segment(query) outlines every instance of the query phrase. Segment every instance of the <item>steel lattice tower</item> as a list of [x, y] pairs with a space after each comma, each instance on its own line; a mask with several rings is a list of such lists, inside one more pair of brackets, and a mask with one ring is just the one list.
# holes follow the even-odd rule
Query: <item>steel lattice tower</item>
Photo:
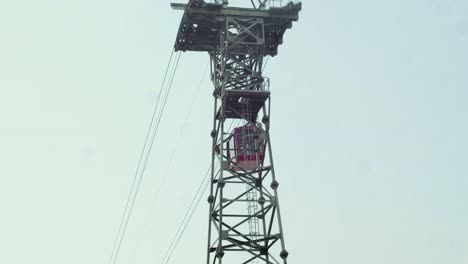
[[[211, 183], [210, 194], [208, 198], [209, 208], [207, 263], [243, 264], [250, 263], [287, 263], [288, 252], [286, 250], [278, 197], [278, 184], [274, 168], [270, 137], [270, 101], [269, 79], [262, 75], [265, 56], [276, 56], [286, 30], [292, 27], [292, 22], [298, 20], [301, 3], [289, 3], [282, 5], [282, 1], [254, 0], [244, 0], [248, 5], [233, 7], [225, 0], [215, 0], [209, 3], [202, 0], [189, 0], [188, 4], [170, 4], [175, 9], [184, 10], [175, 45], [175, 51], [201, 51], [209, 53], [211, 61], [211, 78], [214, 85], [214, 112], [213, 117]], [[241, 127], [231, 130], [227, 124], [239, 123]], [[236, 143], [230, 143], [234, 138]], [[261, 120], [262, 125], [256, 120]]]

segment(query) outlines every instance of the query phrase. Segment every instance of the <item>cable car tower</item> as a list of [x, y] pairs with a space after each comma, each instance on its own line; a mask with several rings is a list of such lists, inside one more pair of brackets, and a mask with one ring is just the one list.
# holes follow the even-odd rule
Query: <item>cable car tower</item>
[[[175, 43], [175, 51], [195, 51], [208, 52], [211, 60], [211, 78], [214, 85], [214, 105], [212, 139], [211, 187], [208, 199], [209, 209], [207, 264], [260, 264], [287, 264], [288, 251], [286, 249], [278, 196], [278, 184], [274, 168], [270, 137], [270, 102], [269, 79], [262, 75], [265, 57], [278, 55], [278, 47], [283, 41], [283, 36], [286, 30], [292, 27], [292, 22], [297, 21], [302, 3], [279, 0], [231, 0], [232, 4], [225, 0], [189, 0], [187, 4], [171, 4], [172, 8], [184, 11]], [[233, 129], [230, 125], [236, 124]]]

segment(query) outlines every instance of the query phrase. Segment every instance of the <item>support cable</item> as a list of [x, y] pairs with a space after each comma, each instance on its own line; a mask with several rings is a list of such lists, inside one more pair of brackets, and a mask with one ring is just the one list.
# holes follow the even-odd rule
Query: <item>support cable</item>
[[[180, 241], [183, 236], [185, 231], [191, 220], [193, 215], [198, 207], [202, 197], [206, 190], [208, 186], [209, 181], [205, 181], [208, 177], [211, 170], [211, 163], [208, 169], [197, 190], [192, 201], [187, 210], [177, 230], [174, 235], [169, 247], [166, 252], [160, 264], [168, 264]], [[228, 130], [230, 132], [235, 122], [232, 121]], [[239, 120], [235, 126], [239, 126], [242, 120]]]
[[160, 264], [168, 264], [180, 240], [184, 233], [186, 228], [190, 222], [193, 215], [197, 208], [199, 203], [205, 192], [208, 185], [207, 179], [212, 166], [210, 165], [195, 194], [195, 196], [188, 208], [172, 240], [170, 245], [165, 254]]
[[[209, 181], [205, 181], [208, 177], [211, 170], [211, 164], [210, 164], [207, 171], [204, 176], [184, 216], [172, 239], [172, 240], [161, 261], [161, 264], [168, 264], [180, 241], [183, 236], [185, 231], [191, 220], [193, 215], [198, 207], [202, 197], [206, 190], [208, 186]], [[235, 122], [234, 119], [230, 125], [228, 131], [232, 131], [231, 130]], [[242, 121], [243, 120], [239, 120], [235, 126], [239, 126]], [[186, 117], [185, 123], [187, 120], [190, 115], [191, 110], [189, 110], [189, 114]], [[193, 99], [190, 109], [193, 107], [194, 100]], [[197, 91], [201, 85], [201, 80], [197, 89]], [[207, 69], [207, 66], [203, 74], [204, 75]], [[264, 69], [266, 66], [264, 64]]]
[[[190, 105], [189, 110], [186, 116], [182, 126], [183, 131], [186, 127], [188, 123], [189, 117], [191, 116], [195, 103], [196, 100], [199, 94], [201, 88], [203, 84], [204, 77], [203, 77], [206, 73], [208, 69], [209, 64], [207, 63], [205, 67], [204, 71], [193, 96]], [[166, 171], [170, 169], [172, 165], [176, 154], [180, 144], [182, 141], [182, 135], [180, 135], [178, 140], [176, 141], [178, 142], [176, 146], [172, 150], [168, 164], [166, 168]], [[160, 191], [166, 180], [166, 173], [163, 173], [161, 183], [160, 183], [156, 192], [156, 199], [159, 195]]]
[[[139, 190], [146, 167], [159, 126], [159, 124], [163, 115], [166, 102], [170, 92], [180, 57], [180, 53], [176, 55], [176, 61], [172, 68], [171, 73], [169, 71], [174, 53], [172, 51], [166, 68], [161, 88], [158, 94], [156, 103], [145, 140], [145, 141], [139, 160], [134, 178], [130, 190], [122, 217], [109, 261], [108, 264], [115, 264], [120, 251], [120, 250], [131, 215]], [[161, 111], [157, 115], [161, 99], [161, 94], [163, 97]], [[163, 94], [164, 87], [166, 83], [168, 83], [166, 91], [164, 95]], [[169, 72], [169, 81], [166, 82], [168, 74]]]

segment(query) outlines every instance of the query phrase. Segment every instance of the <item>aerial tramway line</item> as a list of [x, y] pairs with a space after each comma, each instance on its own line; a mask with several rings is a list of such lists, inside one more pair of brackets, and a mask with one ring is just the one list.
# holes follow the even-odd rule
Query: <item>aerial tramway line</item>
[[[270, 135], [270, 104], [269, 79], [262, 75], [265, 57], [278, 55], [278, 47], [283, 41], [283, 36], [286, 30], [292, 27], [292, 22], [297, 21], [301, 6], [301, 2], [264, 0], [236, 1], [243, 3], [239, 6], [234, 6], [225, 0], [215, 0], [208, 2], [201, 0], [189, 0], [188, 4], [171, 4], [172, 8], [184, 11], [175, 43], [175, 51], [197, 51], [209, 53], [211, 62], [211, 77], [214, 87], [213, 129], [211, 133], [212, 141], [212, 153], [208, 224], [207, 263], [268, 263], [287, 263], [288, 253], [286, 249], [278, 196], [278, 183], [274, 169]], [[240, 125], [231, 130], [227, 130], [225, 124], [226, 120], [240, 120]]]

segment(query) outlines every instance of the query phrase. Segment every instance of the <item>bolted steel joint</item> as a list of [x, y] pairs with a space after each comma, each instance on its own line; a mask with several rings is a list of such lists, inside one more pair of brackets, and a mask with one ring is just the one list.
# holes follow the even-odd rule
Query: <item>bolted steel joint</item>
[[218, 184], [219, 188], [224, 188], [225, 184], [225, 182], [223, 181], [219, 181]]
[[217, 258], [222, 259], [225, 253], [224, 252], [222, 249], [218, 249], [216, 255]]
[[213, 203], [215, 199], [213, 195], [210, 195], [207, 200], [209, 204], [212, 204]]
[[268, 255], [268, 247], [263, 246], [261, 247], [260, 248], [260, 253], [259, 251], [260, 255]]
[[212, 130], [210, 134], [210, 135], [213, 139], [216, 135], [217, 131], [216, 130]]
[[278, 188], [279, 184], [275, 179], [271, 184], [271, 188], [275, 190]]
[[267, 116], [263, 116], [262, 121], [262, 123], [267, 124], [269, 123], [269, 117]]
[[280, 256], [283, 260], [287, 259], [288, 255], [289, 255], [288, 251], [284, 249], [284, 250], [281, 251]]
[[261, 188], [262, 186], [262, 179], [260, 178], [256, 178], [255, 181], [255, 187], [257, 188]]
[[258, 201], [259, 204], [261, 205], [265, 204], [266, 201], [264, 197], [262, 196], [261, 195]]

